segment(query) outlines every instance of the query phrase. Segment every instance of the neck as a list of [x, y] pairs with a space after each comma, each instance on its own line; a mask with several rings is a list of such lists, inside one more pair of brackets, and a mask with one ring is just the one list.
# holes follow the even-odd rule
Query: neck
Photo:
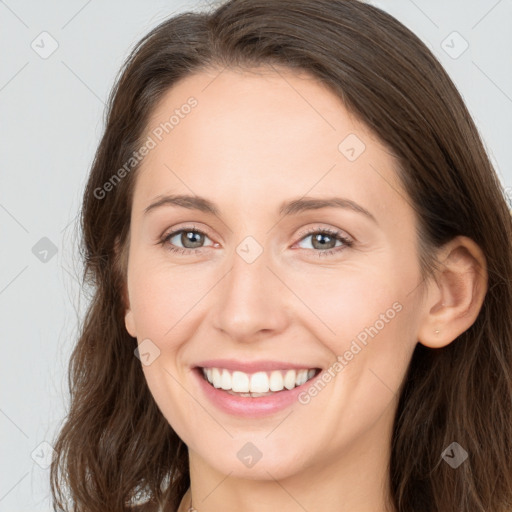
[[177, 512], [200, 512], [192, 506], [191, 490], [189, 488], [183, 497], [183, 498]]

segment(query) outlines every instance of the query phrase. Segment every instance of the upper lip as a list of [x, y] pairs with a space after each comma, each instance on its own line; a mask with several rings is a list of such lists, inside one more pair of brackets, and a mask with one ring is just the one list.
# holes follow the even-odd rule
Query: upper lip
[[235, 371], [241, 371], [245, 373], [252, 373], [260, 371], [286, 370], [291, 369], [308, 369], [319, 368], [318, 366], [309, 364], [300, 364], [283, 361], [269, 360], [249, 361], [245, 361], [230, 359], [210, 359], [198, 363], [194, 366], [202, 368], [220, 368]]

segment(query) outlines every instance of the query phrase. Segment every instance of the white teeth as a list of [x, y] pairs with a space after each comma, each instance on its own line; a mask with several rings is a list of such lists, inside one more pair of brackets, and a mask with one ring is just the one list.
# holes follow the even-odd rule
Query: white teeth
[[242, 372], [238, 371], [234, 371], [232, 375], [232, 390], [236, 392], [249, 392], [249, 379], [248, 375]]
[[213, 368], [210, 382], [212, 383], [215, 388], [220, 388], [221, 386], [221, 374], [219, 369], [217, 368]]
[[221, 388], [225, 390], [227, 390], [231, 389], [232, 385], [231, 379], [231, 375], [228, 370], [224, 369], [222, 370], [221, 379]]
[[250, 391], [257, 393], [265, 393], [269, 391], [269, 378], [266, 372], [257, 372], [252, 374], [250, 382]]
[[284, 378], [284, 387], [285, 387], [289, 390], [293, 389], [295, 386], [296, 378], [296, 374], [295, 370], [288, 370]]
[[286, 389], [290, 390], [297, 386], [301, 385], [316, 375], [316, 369], [286, 370], [278, 370], [270, 372], [259, 371], [250, 375], [244, 372], [238, 371], [229, 372], [229, 370], [220, 368], [203, 368], [203, 376], [216, 388], [220, 388], [226, 391], [231, 391], [235, 393], [251, 393], [251, 397], [261, 396], [273, 392], [277, 392]]
[[297, 386], [304, 384], [306, 382], [308, 373], [308, 370], [300, 370], [297, 372], [295, 384]]
[[279, 371], [273, 371], [270, 376], [269, 387], [270, 391], [280, 391], [282, 390], [284, 386], [284, 382], [282, 373]]

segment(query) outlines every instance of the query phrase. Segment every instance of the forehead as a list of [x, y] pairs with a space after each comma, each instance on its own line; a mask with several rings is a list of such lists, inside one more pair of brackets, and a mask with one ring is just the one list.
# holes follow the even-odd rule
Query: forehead
[[163, 97], [150, 116], [146, 135], [156, 143], [143, 160], [137, 179], [135, 201], [141, 201], [163, 193], [191, 193], [214, 198], [230, 198], [230, 206], [266, 203], [304, 194], [319, 196], [336, 192], [370, 205], [374, 213], [404, 206], [396, 200], [404, 196], [396, 175], [397, 162], [369, 129], [345, 108], [340, 98], [309, 74], [281, 69], [259, 68], [245, 71], [228, 69], [205, 71], [188, 76], [173, 86]]

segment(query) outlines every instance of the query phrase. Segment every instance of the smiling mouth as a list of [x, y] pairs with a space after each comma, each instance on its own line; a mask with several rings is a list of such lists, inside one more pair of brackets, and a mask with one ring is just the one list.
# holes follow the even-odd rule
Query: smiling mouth
[[315, 377], [320, 373], [321, 369], [317, 368], [295, 369], [267, 371], [259, 371], [250, 374], [240, 371], [231, 371], [224, 368], [210, 367], [206, 368], [202, 367], [197, 367], [203, 377], [212, 387], [223, 390], [230, 394], [237, 396], [254, 398], [272, 395], [284, 391], [293, 389], [304, 384]]

